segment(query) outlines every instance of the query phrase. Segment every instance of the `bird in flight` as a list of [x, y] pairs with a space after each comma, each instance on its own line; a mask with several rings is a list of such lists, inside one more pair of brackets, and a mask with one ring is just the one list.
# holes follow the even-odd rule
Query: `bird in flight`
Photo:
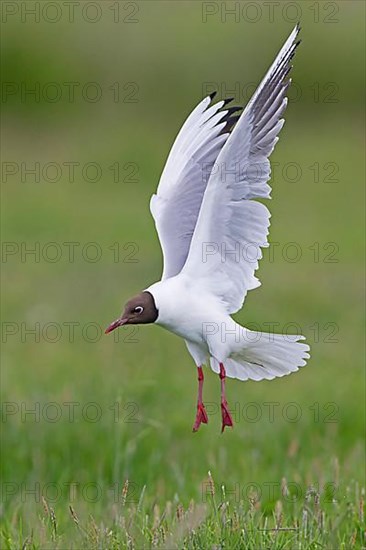
[[202, 423], [208, 423], [208, 418], [203, 401], [204, 365], [209, 361], [212, 370], [219, 375], [221, 386], [222, 431], [233, 424], [225, 393], [225, 377], [243, 380], [267, 380], [286, 375], [305, 365], [309, 355], [309, 346], [301, 341], [305, 338], [300, 335], [291, 336], [253, 331], [241, 326], [230, 316], [241, 309], [248, 291], [261, 285], [254, 274], [262, 255], [261, 248], [269, 246], [267, 239], [270, 214], [266, 206], [256, 200], [270, 198], [270, 164], [268, 158], [273, 150], [284, 122], [282, 117], [288, 101], [286, 93], [291, 81], [287, 78], [298, 42], [299, 24], [289, 36], [263, 80], [244, 109], [228, 106], [232, 99], [221, 100], [213, 105], [214, 93], [202, 100], [188, 117], [177, 136], [168, 157], [156, 192], [151, 199], [150, 206], [163, 252], [164, 264], [162, 278], [128, 301], [121, 316], [106, 329], [107, 334], [123, 325], [155, 323], [182, 337], [196, 365], [198, 374], [198, 388], [197, 411], [192, 431], [197, 431]]

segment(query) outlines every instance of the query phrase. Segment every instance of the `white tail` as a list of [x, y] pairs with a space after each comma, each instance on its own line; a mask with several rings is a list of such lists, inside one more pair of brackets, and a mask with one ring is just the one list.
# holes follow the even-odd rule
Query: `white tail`
[[[226, 373], [228, 377], [244, 380], [250, 379], [257, 381], [265, 379], [271, 379], [289, 374], [306, 365], [306, 360], [310, 357], [309, 353], [310, 348], [307, 344], [298, 342], [304, 340], [305, 336], [284, 335], [268, 333], [253, 332], [246, 329], [247, 335], [254, 335], [250, 338], [246, 339], [241, 348], [230, 354], [229, 358], [224, 363]], [[210, 361], [212, 369], [217, 373], [219, 372], [219, 364], [217, 360], [211, 357]]]

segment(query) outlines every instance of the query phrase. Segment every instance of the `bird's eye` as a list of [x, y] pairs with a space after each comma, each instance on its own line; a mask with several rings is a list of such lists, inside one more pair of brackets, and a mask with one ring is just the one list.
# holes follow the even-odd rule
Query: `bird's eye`
[[142, 306], [138, 306], [134, 308], [133, 313], [140, 314], [143, 312], [144, 308]]

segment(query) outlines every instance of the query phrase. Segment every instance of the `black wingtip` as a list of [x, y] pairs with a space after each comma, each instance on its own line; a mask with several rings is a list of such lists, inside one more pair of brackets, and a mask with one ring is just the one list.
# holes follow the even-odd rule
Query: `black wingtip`
[[300, 22], [299, 20], [296, 25], [297, 33], [299, 33], [301, 29]]
[[210, 94], [209, 95], [209, 96], [211, 100], [212, 101], [215, 97], [217, 93], [217, 91], [215, 91]]
[[224, 120], [226, 121], [226, 124], [220, 133], [222, 134], [229, 133], [231, 132], [240, 118], [240, 115], [234, 115], [227, 118], [225, 116]]
[[234, 113], [242, 110], [243, 108], [240, 106], [233, 106], [227, 109], [227, 115], [225, 116], [230, 116]]
[[222, 106], [225, 106], [229, 103], [234, 100], [234, 97], [230, 97], [232, 98], [226, 98], [224, 101], [224, 105]]

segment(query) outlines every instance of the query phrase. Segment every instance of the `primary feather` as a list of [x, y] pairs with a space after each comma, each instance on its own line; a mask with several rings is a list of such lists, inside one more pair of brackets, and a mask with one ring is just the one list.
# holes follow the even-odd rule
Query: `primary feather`
[[258, 266], [258, 261], [262, 256], [261, 248], [268, 246], [267, 238], [270, 214], [266, 206], [252, 199], [269, 198], [271, 189], [267, 183], [270, 177], [270, 164], [268, 159], [278, 139], [278, 134], [285, 121], [281, 118], [287, 104], [286, 91], [290, 81], [286, 79], [290, 68], [290, 62], [298, 43], [295, 39], [299, 31], [298, 25], [293, 31], [281, 50], [232, 131], [218, 155], [207, 185], [192, 239], [187, 260], [182, 272], [189, 276], [204, 279], [208, 289], [219, 298], [225, 306], [228, 313], [234, 313], [240, 309], [248, 291], [261, 285], [254, 274]]
[[220, 101], [214, 105], [210, 105], [213, 98], [213, 94], [201, 101], [187, 119], [180, 131], [172, 147], [158, 185], [157, 193], [151, 197], [150, 208], [155, 221], [164, 257], [163, 279], [175, 276], [180, 272], [186, 260], [211, 168], [228, 136], [233, 123], [232, 113], [229, 109], [221, 110], [226, 105], [228, 101]]

